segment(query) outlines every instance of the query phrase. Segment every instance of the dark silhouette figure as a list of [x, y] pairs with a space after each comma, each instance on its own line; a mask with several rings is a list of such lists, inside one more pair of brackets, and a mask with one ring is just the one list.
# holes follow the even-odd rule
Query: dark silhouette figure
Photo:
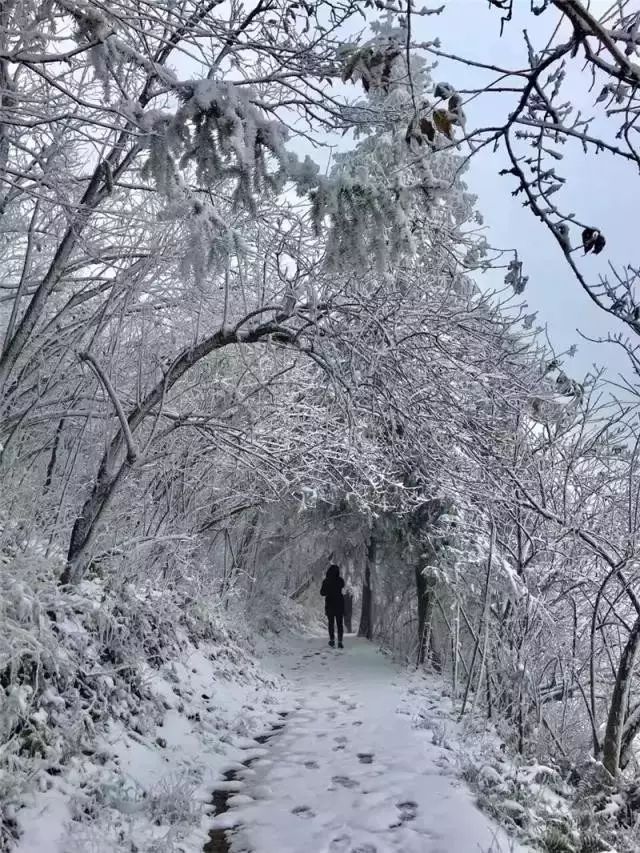
[[344, 600], [342, 591], [344, 586], [344, 580], [340, 575], [340, 571], [338, 565], [332, 564], [328, 569], [319, 594], [325, 597], [325, 612], [328, 619], [329, 643], [331, 647], [335, 647], [335, 629], [337, 624], [338, 642], [338, 648], [343, 648], [343, 630]]
[[351, 633], [352, 631], [353, 594], [350, 588], [346, 587], [343, 594], [344, 604], [344, 625], [346, 633]]

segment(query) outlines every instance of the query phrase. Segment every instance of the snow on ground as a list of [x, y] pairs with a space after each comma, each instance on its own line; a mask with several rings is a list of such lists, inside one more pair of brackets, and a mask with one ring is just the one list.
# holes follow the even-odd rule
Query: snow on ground
[[[345, 651], [328, 649], [323, 638], [290, 637], [264, 653], [261, 666], [246, 653], [210, 643], [185, 644], [182, 659], [146, 673], [161, 712], [152, 720], [113, 721], [92, 752], [72, 758], [61, 775], [46, 778], [41, 790], [17, 816], [24, 833], [15, 850], [24, 853], [201, 853], [211, 827], [235, 827], [227, 833], [231, 853], [493, 853], [523, 850], [476, 807], [472, 793], [460, 778], [460, 735], [450, 717], [448, 700], [441, 695], [439, 680], [422, 673], [408, 673], [368, 642], [347, 637]], [[213, 818], [213, 791], [229, 791], [228, 812]], [[281, 724], [285, 710], [284, 726], [262, 747], [254, 739]], [[238, 772], [233, 781], [220, 781], [229, 769]]]
[[235, 827], [228, 835], [233, 853], [367, 853], [471, 853], [525, 850], [510, 839], [475, 806], [473, 795], [460, 779], [456, 754], [449, 749], [444, 735], [422, 727], [416, 710], [429, 694], [436, 703], [427, 676], [415, 676], [424, 689], [411, 686], [411, 677], [367, 641], [347, 638], [345, 651], [328, 649], [323, 639], [293, 639], [288, 649], [272, 659], [271, 665], [291, 680], [290, 703], [293, 707], [282, 733], [272, 738], [270, 748], [239, 776], [243, 781], [239, 796], [230, 798], [230, 810], [216, 820], [217, 827]]

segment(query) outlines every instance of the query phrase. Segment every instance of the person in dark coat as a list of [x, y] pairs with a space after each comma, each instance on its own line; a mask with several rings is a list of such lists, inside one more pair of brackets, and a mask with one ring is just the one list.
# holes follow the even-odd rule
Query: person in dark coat
[[335, 564], [330, 564], [321, 587], [320, 593], [325, 599], [325, 612], [328, 619], [329, 643], [331, 647], [335, 647], [335, 629], [337, 624], [338, 642], [338, 648], [343, 649], [343, 629], [344, 601], [343, 594], [344, 580], [340, 575], [340, 568]]

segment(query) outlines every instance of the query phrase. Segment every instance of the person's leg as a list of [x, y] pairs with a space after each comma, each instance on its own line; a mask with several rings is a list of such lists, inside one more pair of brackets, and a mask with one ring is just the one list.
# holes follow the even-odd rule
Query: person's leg
[[328, 623], [329, 639], [330, 645], [334, 645], [335, 641], [335, 614], [327, 614]]
[[337, 614], [336, 617], [338, 633], [338, 646], [342, 648], [343, 638], [343, 614]]

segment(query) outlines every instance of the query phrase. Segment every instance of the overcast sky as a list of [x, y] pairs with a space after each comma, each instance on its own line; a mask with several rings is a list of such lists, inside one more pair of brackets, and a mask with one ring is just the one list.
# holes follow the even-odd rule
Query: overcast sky
[[[565, 366], [577, 376], [589, 370], [594, 361], [606, 367], [611, 379], [620, 371], [629, 372], [624, 352], [616, 346], [591, 344], [581, 339], [576, 329], [592, 337], [602, 337], [615, 330], [614, 320], [591, 303], [572, 275], [554, 239], [511, 192], [517, 186], [513, 177], [498, 177], [497, 173], [506, 163], [505, 155], [486, 152], [473, 161], [465, 179], [479, 199], [478, 205], [489, 227], [488, 238], [494, 246], [517, 248], [530, 279], [525, 297], [531, 309], [539, 311], [538, 320], [547, 324], [552, 341], [559, 351], [575, 343], [579, 353]], [[568, 179], [566, 186], [556, 197], [567, 212], [573, 211], [579, 220], [601, 228], [607, 239], [607, 249], [597, 258], [589, 255], [585, 269], [597, 280], [598, 273], [607, 271], [606, 261], [635, 264], [638, 259], [637, 190], [637, 170], [606, 155], [584, 154], [578, 146], [566, 146], [564, 159], [557, 170]], [[442, 50], [509, 67], [526, 67], [526, 50], [523, 38], [523, 27], [527, 27], [534, 42], [542, 47], [555, 19], [553, 11], [536, 18], [529, 12], [529, 0], [515, 0], [515, 16], [500, 38], [500, 13], [484, 0], [446, 0], [445, 10], [441, 15], [415, 19], [413, 28], [416, 39], [441, 38]], [[467, 107], [468, 128], [494, 122], [502, 124], [509, 111], [509, 96], [491, 95], [477, 100]], [[602, 115], [602, 106], [593, 106], [603, 82], [589, 94], [590, 77], [578, 69], [575, 76], [567, 81], [564, 91], [565, 98], [582, 107], [588, 115]], [[489, 79], [480, 71], [441, 60], [439, 68], [433, 71], [434, 80], [444, 80], [459, 88], [476, 88]], [[609, 8], [611, 0], [594, 0], [591, 10], [601, 12]], [[577, 228], [573, 244], [580, 239]], [[430, 1], [429, 6], [441, 5]]]

